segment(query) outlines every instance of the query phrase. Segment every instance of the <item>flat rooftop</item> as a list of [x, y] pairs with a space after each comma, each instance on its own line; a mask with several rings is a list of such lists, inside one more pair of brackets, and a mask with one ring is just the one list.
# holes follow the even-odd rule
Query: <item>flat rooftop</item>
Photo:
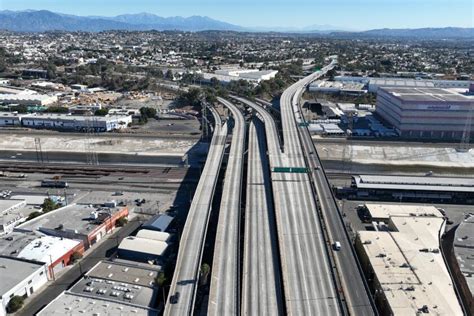
[[150, 287], [127, 283], [101, 279], [92, 277], [84, 278], [77, 282], [69, 291], [70, 292], [75, 294], [84, 295], [92, 298], [105, 299], [121, 303], [126, 303], [147, 308], [154, 306], [155, 301], [158, 294], [158, 288], [154, 288]]
[[357, 175], [352, 177], [355, 180], [357, 188], [377, 189], [408, 190], [432, 191], [465, 192], [474, 193], [474, 179], [470, 178], [458, 178], [436, 177], [427, 176], [423, 177], [397, 176], [367, 175]]
[[156, 256], [162, 256], [166, 250], [168, 246], [166, 242], [149, 239], [142, 238], [130, 236], [124, 238], [120, 244], [118, 248], [120, 250], [124, 250], [143, 253], [150, 254]]
[[152, 265], [138, 264], [115, 261], [100, 261], [97, 265], [87, 272], [87, 276], [94, 278], [104, 279], [121, 283], [135, 284], [142, 286], [152, 287], [156, 284], [154, 281], [162, 267]]
[[36, 315], [41, 316], [51, 316], [74, 315], [94, 315], [127, 316], [131, 315], [144, 316], [156, 316], [159, 314], [156, 310], [115, 301], [80, 295], [67, 292], [63, 292]]
[[17, 229], [33, 231], [40, 230], [40, 228], [51, 229], [55, 229], [60, 227], [64, 230], [71, 230], [77, 233], [87, 235], [96, 227], [101, 224], [91, 218], [91, 212], [101, 212], [108, 213], [109, 211], [113, 214], [119, 212], [122, 208], [108, 208], [93, 206], [86, 204], [70, 204], [70, 205], [63, 207], [36, 218], [18, 226]]
[[20, 232], [14, 231], [10, 233], [1, 237], [0, 240], [0, 255], [16, 257], [29, 243], [38, 238], [42, 234], [35, 232]]
[[27, 260], [23, 260], [14, 258], [9, 258], [0, 256], [0, 296], [6, 293], [21, 282], [27, 278], [39, 269], [41, 269], [44, 265], [44, 263], [40, 263]]
[[393, 231], [374, 232], [370, 231], [362, 231], [358, 232], [364, 251], [369, 260], [375, 274], [394, 315], [415, 315], [425, 304], [431, 313], [439, 315], [463, 315], [462, 309], [456, 296], [452, 281], [448, 272], [439, 248], [439, 235], [444, 226], [444, 219], [436, 217], [401, 217], [395, 216], [390, 218], [389, 226]]
[[70, 239], [50, 236], [41, 236], [31, 241], [29, 244], [28, 244], [18, 253], [18, 257], [42, 262], [53, 262], [62, 257], [66, 253], [79, 245], [80, 243], [79, 241]]
[[443, 216], [437, 208], [433, 206], [399, 204], [401, 205], [387, 204], [380, 204], [366, 203], [365, 206], [373, 218], [389, 219], [392, 216], [425, 216], [438, 217], [442, 218]]
[[22, 207], [20, 206], [25, 205], [25, 201], [24, 200], [14, 199], [0, 199], [0, 214], [5, 211], [11, 208]]
[[123, 120], [124, 115], [116, 115], [96, 116], [92, 116], [72, 115], [68, 114], [46, 113], [20, 115], [22, 119], [41, 119], [56, 120], [79, 121], [90, 121], [92, 125], [96, 121], [100, 122], [114, 120]]
[[166, 232], [157, 231], [145, 229], [142, 229], [137, 232], [136, 237], [137, 237], [154, 240], [166, 242], [169, 240], [170, 236], [170, 234]]
[[435, 88], [426, 88], [404, 87], [385, 87], [380, 89], [396, 97], [401, 100], [410, 102], [414, 101], [425, 102], [472, 102], [473, 99], [461, 94], [457, 91], [449, 89]]
[[459, 267], [465, 278], [471, 293], [474, 293], [474, 215], [468, 215], [459, 225], [455, 232], [454, 245], [454, 253], [456, 258], [458, 262]]

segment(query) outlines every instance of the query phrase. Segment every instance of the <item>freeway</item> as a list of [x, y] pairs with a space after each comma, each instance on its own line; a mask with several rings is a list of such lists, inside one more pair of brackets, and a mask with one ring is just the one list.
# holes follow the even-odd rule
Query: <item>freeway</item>
[[306, 87], [309, 83], [323, 75], [334, 66], [335, 60], [328, 66], [324, 67], [322, 71], [318, 71], [307, 77], [301, 80], [287, 90], [291, 93], [287, 95], [282, 95], [282, 111], [287, 118], [282, 120], [286, 126], [287, 132], [298, 132], [301, 139], [299, 148], [293, 147], [292, 153], [295, 159], [298, 159], [296, 163], [300, 163], [300, 155], [304, 149], [304, 155], [311, 171], [311, 175], [316, 191], [321, 212], [327, 228], [329, 236], [332, 242], [339, 241], [342, 247], [341, 251], [333, 252], [333, 257], [335, 259], [338, 277], [340, 277], [345, 298], [345, 302], [350, 314], [355, 315], [374, 315], [376, 311], [365, 283], [356, 254], [349, 236], [345, 228], [343, 219], [333, 195], [315, 147], [308, 129], [304, 126], [296, 127], [298, 123], [305, 122], [300, 103], [300, 98]]
[[315, 185], [321, 211], [326, 222], [331, 240], [341, 242], [341, 250], [333, 253], [337, 264], [339, 274], [342, 279], [342, 284], [347, 304], [350, 314], [355, 315], [374, 315], [374, 311], [371, 300], [367, 292], [364, 282], [362, 272], [359, 268], [359, 264], [349, 236], [344, 226], [344, 222], [323, 169], [313, 142], [307, 128], [301, 128], [301, 134], [305, 151], [307, 155], [312, 177]]
[[[335, 286], [334, 274], [330, 264], [327, 243], [320, 222], [316, 203], [308, 174], [288, 174], [293, 182], [289, 187], [292, 199], [291, 211], [286, 214], [287, 219], [285, 223], [296, 223], [289, 231], [291, 244], [294, 248], [301, 247], [305, 250], [305, 256], [296, 257], [296, 253], [290, 257], [289, 263], [298, 266], [297, 275], [288, 275], [285, 291], [288, 312], [294, 314], [298, 311], [305, 315], [321, 314], [320, 310], [327, 311], [323, 314], [329, 314], [333, 315], [342, 313], [338, 296]], [[307, 84], [324, 73], [319, 72], [300, 80], [285, 90], [280, 99], [280, 106], [284, 149], [284, 153], [287, 159], [286, 167], [307, 167], [295, 119], [295, 112], [299, 113], [298, 101]], [[312, 303], [308, 306], [304, 305], [307, 300]]]
[[275, 223], [275, 217], [271, 192], [269, 166], [266, 154], [265, 136], [263, 126], [259, 119], [254, 119], [251, 123], [249, 128], [247, 182], [247, 196], [245, 216], [242, 285], [242, 315], [283, 315], [283, 304], [278, 253], [278, 248]]
[[224, 153], [225, 145], [227, 134], [227, 124], [222, 125], [222, 122], [217, 112], [212, 108], [210, 108], [215, 120], [215, 127], [207, 159], [194, 195], [180, 241], [178, 255], [169, 295], [165, 308], [164, 315], [191, 315], [193, 311], [196, 294], [200, 264], [202, 257], [213, 197]]
[[[274, 200], [283, 283], [286, 311], [287, 315], [337, 315], [341, 313], [338, 297], [334, 285], [333, 275], [329, 265], [328, 255], [324, 237], [318, 219], [316, 205], [311, 189], [308, 174], [272, 173], [272, 187]], [[285, 153], [281, 152], [276, 125], [274, 119], [265, 109], [254, 103], [238, 97], [233, 98], [253, 108], [265, 124], [268, 151], [271, 168], [280, 167], [306, 167], [303, 155], [299, 141], [298, 131], [295, 126], [291, 129], [283, 130], [285, 145]], [[289, 120], [288, 116], [283, 117], [289, 111], [282, 111], [282, 115], [282, 119]], [[293, 165], [298, 157], [301, 161], [296, 161], [297, 165]], [[299, 153], [296, 149], [300, 146]]]
[[232, 129], [232, 137], [225, 175], [224, 181], [215, 241], [208, 311], [208, 315], [240, 315], [240, 231], [241, 203], [243, 168], [246, 131], [246, 123], [244, 117], [238, 107], [224, 99], [218, 98], [219, 102], [229, 109], [232, 114], [234, 125]]

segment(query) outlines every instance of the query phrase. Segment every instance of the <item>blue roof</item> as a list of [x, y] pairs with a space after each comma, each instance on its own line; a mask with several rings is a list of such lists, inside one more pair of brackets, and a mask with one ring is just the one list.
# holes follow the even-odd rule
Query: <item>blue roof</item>
[[142, 227], [146, 229], [150, 229], [154, 230], [165, 231], [174, 218], [170, 216], [161, 214], [157, 215], [156, 215], [143, 224]]

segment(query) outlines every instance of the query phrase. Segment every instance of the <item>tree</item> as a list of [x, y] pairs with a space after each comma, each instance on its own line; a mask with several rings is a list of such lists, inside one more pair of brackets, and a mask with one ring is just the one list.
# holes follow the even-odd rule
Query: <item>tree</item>
[[106, 116], [108, 114], [109, 110], [104, 108], [100, 109], [97, 109], [94, 113], [95, 116]]
[[60, 206], [51, 199], [50, 198], [46, 198], [41, 206], [44, 214], [45, 213], [46, 213], [56, 209]]
[[149, 107], [143, 107], [141, 108], [140, 109], [140, 113], [142, 117], [146, 119], [151, 118], [155, 118], [157, 114], [157, 113], [156, 109]]
[[121, 227], [125, 226], [128, 222], [128, 219], [125, 217], [121, 217], [116, 220], [115, 224], [117, 227]]
[[161, 270], [155, 278], [155, 284], [159, 286], [159, 287], [163, 287], [167, 280], [165, 273], [162, 271]]
[[55, 106], [47, 108], [44, 112], [47, 113], [69, 113], [69, 109], [65, 107]]
[[22, 296], [14, 295], [10, 300], [7, 306], [7, 309], [9, 313], [14, 313], [21, 309], [23, 307], [24, 301], [24, 297]]
[[47, 77], [50, 79], [55, 79], [56, 77], [56, 71], [57, 71], [56, 67], [54, 63], [50, 62], [47, 66]]
[[200, 285], [206, 285], [208, 282], [208, 278], [210, 271], [210, 267], [207, 263], [203, 263], [201, 266], [200, 273]]
[[73, 252], [70, 259], [72, 263], [74, 263], [81, 259], [83, 256], [82, 254], [77, 251], [76, 251], [74, 252]]
[[35, 218], [43, 214], [41, 213], [43, 212], [35, 211], [31, 213], [30, 213], [27, 218], [27, 221]]
[[165, 78], [169, 80], [174, 80], [174, 75], [171, 69], [167, 69], [169, 70], [166, 73]]

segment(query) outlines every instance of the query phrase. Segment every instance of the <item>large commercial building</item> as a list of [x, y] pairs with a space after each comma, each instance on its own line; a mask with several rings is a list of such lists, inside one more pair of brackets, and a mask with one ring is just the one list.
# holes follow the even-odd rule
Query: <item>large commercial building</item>
[[[418, 315], [427, 313], [437, 315], [463, 315], [463, 309], [456, 295], [454, 285], [445, 263], [440, 247], [440, 239], [445, 229], [445, 218], [436, 215], [418, 214], [406, 214], [396, 211], [397, 205], [393, 205], [388, 209], [385, 205], [384, 216], [388, 216], [386, 230], [380, 231], [359, 231], [356, 240], [356, 248], [364, 271], [368, 279], [377, 306], [381, 315]], [[395, 210], [393, 216], [390, 210]]]
[[61, 271], [67, 266], [73, 262], [73, 254], [77, 253], [81, 255], [84, 253], [84, 246], [82, 241], [63, 238], [50, 236], [41, 236], [32, 241], [19, 252], [17, 257], [20, 258], [41, 262], [45, 262], [47, 267], [50, 278], [54, 279], [58, 274]]
[[52, 129], [78, 131], [86, 131], [93, 130], [97, 132], [105, 132], [127, 128], [132, 122], [132, 116], [115, 116], [109, 115], [98, 117], [100, 116], [76, 116], [65, 114], [32, 114], [30, 115], [25, 115], [21, 117], [21, 123], [22, 127]]
[[51, 105], [58, 101], [57, 96], [54, 96], [38, 94], [21, 93], [19, 94], [0, 94], [0, 103], [7, 104], [14, 104], [30, 106], [46, 106]]
[[203, 80], [209, 83], [213, 77], [222, 83], [230, 83], [231, 81], [244, 80], [254, 84], [258, 84], [262, 81], [268, 80], [274, 78], [278, 72], [277, 70], [264, 70], [260, 71], [256, 69], [225, 69], [221, 70], [218, 70], [213, 73], [202, 73]]
[[82, 132], [86, 131], [105, 132], [128, 128], [132, 121], [132, 116], [130, 115], [83, 116], [81, 115], [57, 114], [45, 113], [23, 114], [13, 113], [2, 113], [0, 116], [0, 127], [20, 127], [61, 130], [66, 131], [78, 131]]
[[453, 273], [458, 282], [459, 291], [465, 303], [467, 314], [474, 315], [474, 214], [469, 214], [459, 225], [456, 230], [453, 242], [453, 255], [451, 259], [453, 259]]
[[64, 292], [55, 299], [37, 314], [41, 316], [48, 315], [141, 315], [153, 316], [158, 314], [158, 310], [154, 308], [158, 296], [161, 292], [155, 283], [155, 279], [160, 271], [160, 267], [147, 264], [119, 261], [101, 261], [89, 271], [86, 273], [85, 277], [81, 279], [73, 286], [69, 290]]
[[0, 256], [0, 316], [5, 316], [7, 311], [6, 310], [10, 299], [15, 296], [22, 296], [26, 297], [31, 295], [48, 282], [45, 262], [40, 262], [3, 256]]
[[[379, 88], [377, 95], [376, 113], [387, 122], [393, 126], [400, 136], [410, 138], [461, 139], [466, 125], [468, 116], [474, 116], [474, 112], [471, 107], [474, 107], [474, 97], [465, 95], [451, 89], [429, 88]], [[474, 131], [471, 128], [471, 134], [474, 135]]]
[[349, 76], [336, 76], [334, 81], [345, 82], [356, 82], [365, 84], [367, 86], [368, 92], [375, 93], [377, 92], [379, 88], [388, 88], [392, 87], [399, 88], [403, 87], [422, 88], [443, 88], [441, 89], [450, 88], [463, 89], [467, 90], [474, 81], [464, 80], [446, 80], [424, 79], [397, 78], [387, 77], [378, 77], [380, 78]]
[[377, 175], [353, 175], [352, 180], [349, 197], [359, 199], [384, 199], [400, 201], [431, 201], [457, 203], [468, 204], [474, 202], [474, 180], [469, 178], [450, 178], [446, 177], [418, 176]]
[[38, 231], [47, 235], [73, 239], [82, 241], [86, 250], [96, 243], [115, 228], [116, 221], [120, 218], [128, 216], [129, 212], [127, 207], [99, 207], [86, 204], [71, 204], [45, 214], [16, 227], [15, 230], [20, 231], [31, 232]]
[[0, 200], [0, 236], [11, 232], [16, 225], [21, 222], [25, 220], [22, 214], [19, 209], [27, 205], [26, 204], [25, 200], [8, 199], [10, 200]]

